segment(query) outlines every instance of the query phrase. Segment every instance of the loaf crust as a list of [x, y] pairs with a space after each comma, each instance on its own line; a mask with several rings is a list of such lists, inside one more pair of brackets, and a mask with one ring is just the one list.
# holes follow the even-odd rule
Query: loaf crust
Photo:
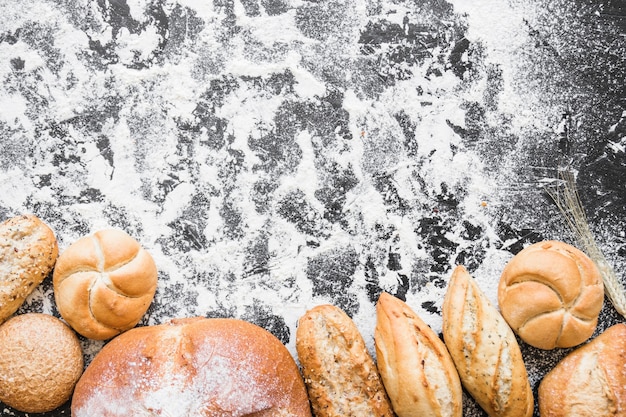
[[352, 319], [341, 309], [332, 305], [319, 305], [307, 311], [299, 320], [296, 335], [296, 348], [315, 417], [340, 417], [351, 416], [394, 417], [389, 399], [385, 391], [374, 361], [367, 349], [362, 336]]
[[514, 334], [501, 315], [484, 294], [465, 268], [460, 264], [454, 270], [445, 295], [443, 305], [443, 333], [444, 341], [457, 368], [462, 384], [471, 395], [490, 417], [515, 417], [522, 416], [529, 417], [533, 414], [534, 400], [520, 349]]
[[310, 408], [304, 384], [295, 361], [285, 346], [274, 336], [263, 328], [242, 320], [197, 317], [172, 320], [162, 325], [136, 327], [114, 338], [94, 357], [76, 386], [71, 405], [72, 417], [104, 416], [109, 417], [143, 416], [198, 417], [216, 416], [225, 417], [311, 417]]
[[142, 318], [152, 301], [156, 290], [158, 273], [153, 258], [137, 241], [122, 230], [114, 229], [106, 229], [81, 238], [68, 247], [59, 257], [53, 273], [53, 281], [56, 304], [62, 317], [80, 334], [90, 339], [101, 340], [109, 339], [135, 326]]
[[51, 273], [58, 256], [58, 244], [53, 231], [39, 218], [31, 214], [26, 214], [11, 218], [0, 224], [0, 324], [14, 314], [38, 285]]
[[610, 327], [594, 339], [570, 353], [564, 358], [547, 374], [539, 385], [538, 396], [540, 415], [544, 417], [612, 417], [626, 416], [626, 323], [620, 323]]
[[394, 412], [400, 417], [419, 417], [423, 416], [442, 417], [462, 417], [462, 389], [457, 371], [445, 345], [433, 330], [403, 301], [387, 293], [382, 293], [377, 303], [377, 322], [375, 332], [375, 338], [378, 367], [385, 387], [393, 405]]
[[27, 313], [12, 317], [0, 327], [0, 401], [20, 411], [31, 413], [42, 413], [54, 410], [69, 400], [73, 390], [83, 371], [83, 354], [77, 335], [64, 323], [55, 317], [39, 313]]
[[543, 349], [566, 348], [578, 345], [591, 337], [597, 325], [598, 317], [604, 302], [604, 289], [602, 277], [594, 262], [584, 253], [575, 247], [560, 241], [544, 241], [529, 246], [521, 251], [507, 263], [502, 273], [498, 289], [498, 302], [502, 315], [514, 331], [528, 344]]

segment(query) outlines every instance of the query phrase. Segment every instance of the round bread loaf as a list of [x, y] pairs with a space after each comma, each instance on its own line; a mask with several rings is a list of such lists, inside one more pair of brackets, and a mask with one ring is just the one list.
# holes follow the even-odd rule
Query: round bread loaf
[[73, 390], [83, 371], [83, 354], [77, 335], [60, 320], [50, 315], [37, 313], [28, 313], [12, 317], [0, 327], [0, 401], [20, 411], [31, 413], [41, 413], [54, 410], [69, 400]]
[[75, 331], [88, 338], [98, 340], [109, 339], [135, 326], [143, 316], [153, 300], [157, 284], [157, 268], [151, 255], [134, 239], [122, 230], [106, 229], [81, 238], [68, 247], [58, 258], [53, 275], [55, 300], [61, 315]]
[[28, 214], [14, 217], [3, 222], [0, 226], [0, 324], [15, 313], [37, 286], [51, 273], [58, 256], [58, 245], [53, 231], [40, 219], [33, 215]]
[[508, 262], [502, 273], [498, 289], [498, 302], [502, 315], [514, 331], [528, 344], [543, 349], [563, 348], [575, 346], [587, 340], [593, 333], [597, 325], [598, 317], [604, 301], [604, 288], [601, 275], [594, 262], [584, 253], [571, 245], [557, 241], [544, 241], [532, 245], [522, 250]]
[[295, 361], [285, 346], [271, 333], [260, 327], [242, 320], [197, 317], [173, 320], [165, 324], [134, 328], [112, 339], [94, 358], [77, 384], [72, 400], [71, 411], [73, 417], [114, 416], [151, 416], [155, 415], [189, 417], [222, 416], [274, 416], [311, 417], [310, 408], [304, 384]]

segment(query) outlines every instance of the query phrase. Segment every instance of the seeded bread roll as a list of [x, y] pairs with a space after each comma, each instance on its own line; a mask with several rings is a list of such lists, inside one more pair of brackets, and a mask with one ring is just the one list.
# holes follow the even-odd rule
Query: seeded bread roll
[[533, 412], [534, 401], [521, 351], [514, 334], [498, 311], [490, 302], [464, 267], [459, 265], [454, 270], [445, 295], [442, 309], [444, 341], [459, 373], [462, 384], [471, 395], [490, 417], [531, 417]]
[[392, 403], [394, 412], [400, 417], [419, 417], [423, 416], [440, 417], [462, 417], [462, 389], [458, 374], [445, 345], [433, 330], [403, 301], [387, 293], [382, 293], [377, 303], [377, 322], [375, 330], [375, 340], [378, 366], [384, 385]]
[[71, 405], [71, 417], [85, 417], [104, 416], [108, 417], [147, 416], [190, 417], [220, 416], [239, 417], [311, 417], [310, 407], [303, 381], [295, 361], [281, 341], [263, 328], [242, 320], [197, 317], [178, 319], [160, 325], [136, 327], [114, 338], [94, 357], [76, 386]]
[[141, 320], [152, 301], [157, 287], [157, 269], [152, 257], [137, 241], [122, 230], [107, 229], [79, 239], [71, 245], [59, 256], [53, 275], [53, 281], [55, 298], [60, 314], [75, 331], [88, 338], [98, 340], [109, 339], [134, 327]]
[[56, 238], [52, 230], [38, 217], [28, 214], [11, 218], [0, 224], [0, 324], [14, 314], [38, 285], [51, 273], [58, 256], [58, 246]]
[[51, 411], [59, 407], [69, 400], [75, 386], [83, 371], [83, 353], [77, 336], [68, 326], [53, 316], [37, 313], [28, 313], [12, 317], [0, 326], [0, 401], [20, 411], [30, 413], [42, 413]]
[[571, 352], [564, 358], [547, 374], [539, 385], [538, 398], [539, 408], [541, 417], [611, 417], [626, 416], [626, 324], [622, 323], [611, 326], [593, 340]]
[[604, 301], [604, 288], [601, 274], [593, 261], [584, 253], [575, 247], [559, 241], [545, 241], [528, 246], [513, 257], [503, 270], [498, 289], [498, 302], [502, 315], [514, 331], [528, 344], [543, 349], [548, 349], [572, 347], [584, 342], [592, 335], [597, 325], [598, 317]]
[[374, 361], [367, 350], [362, 336], [351, 318], [339, 308], [331, 305], [319, 305], [306, 312], [299, 320], [296, 335], [296, 348], [315, 417], [343, 417], [347, 416], [376, 417], [393, 417], [393, 412]]

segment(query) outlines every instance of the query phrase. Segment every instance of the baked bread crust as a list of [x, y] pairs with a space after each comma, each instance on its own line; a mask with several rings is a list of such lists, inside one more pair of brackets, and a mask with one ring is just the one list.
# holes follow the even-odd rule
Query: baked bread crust
[[136, 326], [147, 310], [153, 299], [156, 290], [158, 273], [153, 258], [136, 240], [121, 230], [113, 229], [106, 229], [81, 238], [68, 247], [59, 257], [53, 273], [53, 281], [55, 298], [60, 314], [75, 331], [88, 338], [98, 340], [109, 339]]
[[77, 336], [65, 323], [53, 316], [39, 313], [27, 313], [12, 317], [0, 327], [0, 401], [20, 411], [28, 413], [42, 413], [54, 410], [69, 400], [73, 390], [83, 371], [83, 353]]
[[544, 377], [539, 386], [538, 395], [539, 410], [542, 417], [614, 417], [626, 415], [626, 323], [622, 323], [611, 326], [593, 340], [571, 352], [565, 357]]
[[578, 345], [591, 337], [597, 325], [598, 317], [604, 303], [604, 289], [602, 277], [594, 262], [583, 252], [571, 245], [557, 241], [544, 241], [529, 246], [521, 251], [507, 263], [502, 273], [498, 289], [498, 302], [502, 315], [514, 331], [528, 344], [543, 349], [566, 348]]
[[26, 214], [11, 218], [0, 224], [0, 324], [14, 314], [38, 285], [51, 273], [58, 256], [58, 244], [53, 231], [39, 218], [31, 214]]
[[520, 349], [514, 334], [501, 315], [484, 294], [464, 266], [459, 265], [454, 270], [445, 295], [442, 309], [444, 341], [459, 373], [462, 384], [471, 395], [490, 417], [532, 417], [534, 400]]
[[134, 328], [116, 337], [106, 344], [89, 365], [77, 385], [72, 399], [71, 410], [73, 417], [113, 416], [148, 416], [161, 415], [185, 417], [231, 416], [268, 417], [311, 417], [310, 408], [304, 384], [295, 361], [285, 346], [274, 336], [263, 328], [241, 320], [197, 317], [172, 320], [165, 324]]
[[315, 417], [339, 417], [352, 416], [393, 417], [393, 412], [374, 361], [367, 349], [361, 334], [352, 319], [341, 309], [332, 305], [319, 305], [307, 311], [299, 320], [296, 335], [296, 348]]
[[375, 338], [378, 367], [385, 387], [393, 405], [394, 412], [400, 417], [419, 417], [423, 416], [442, 417], [462, 417], [462, 392], [461, 383], [455, 366], [445, 345], [433, 330], [403, 301], [387, 293], [382, 293], [377, 303], [377, 322], [375, 330]]

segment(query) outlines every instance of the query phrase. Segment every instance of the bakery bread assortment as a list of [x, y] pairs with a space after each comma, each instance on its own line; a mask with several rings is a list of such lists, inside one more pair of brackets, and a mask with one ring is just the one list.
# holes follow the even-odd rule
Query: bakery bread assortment
[[463, 265], [459, 265], [454, 269], [445, 294], [442, 309], [443, 329], [443, 338], [458, 371], [463, 386], [490, 417], [527, 417], [533, 415], [534, 401], [526, 369], [516, 337], [502, 316], [481, 290]]
[[528, 344], [543, 349], [566, 348], [578, 345], [591, 337], [597, 325], [598, 317], [604, 301], [604, 290], [602, 277], [594, 262], [584, 253], [575, 247], [560, 241], [544, 241], [528, 246], [512, 258], [505, 267], [502, 273], [498, 289], [498, 303], [503, 316], [514, 331]]
[[381, 293], [376, 306], [377, 318], [374, 336], [377, 356], [378, 367], [395, 413], [400, 417], [418, 417], [422, 416], [443, 417], [462, 417], [462, 388], [456, 368], [445, 345], [433, 330], [403, 301], [387, 293]]
[[8, 219], [0, 224], [0, 324], [14, 314], [38, 285], [51, 273], [58, 256], [58, 245], [54, 232], [37, 215], [25, 214]]
[[112, 416], [146, 416], [161, 415], [186, 417], [203, 416], [270, 416], [311, 417], [310, 408], [305, 386], [295, 361], [285, 346], [267, 330], [243, 320], [196, 317], [183, 319], [176, 319], [164, 324], [134, 328], [116, 337], [106, 344], [89, 365], [77, 385], [72, 399], [71, 410], [73, 417]]
[[317, 306], [309, 310], [299, 319], [296, 335], [296, 349], [315, 417], [363, 416], [382, 417], [393, 417], [392, 407], [381, 380], [375, 363], [367, 349], [361, 334], [352, 319], [342, 310], [335, 306], [326, 304]]
[[57, 261], [53, 275], [54, 296], [59, 312], [72, 328], [85, 337], [97, 340], [109, 339], [136, 326], [152, 302], [157, 286], [157, 268], [152, 257], [137, 241], [122, 230], [114, 229], [105, 229], [79, 239], [62, 252]]
[[52, 411], [68, 401], [83, 371], [83, 353], [76, 334], [65, 324], [55, 317], [39, 313], [25, 313], [11, 318], [0, 326], [0, 401], [20, 411], [31, 413], [42, 413]]
[[571, 352], [565, 357], [544, 377], [539, 386], [538, 395], [539, 408], [541, 417], [614, 417], [626, 415], [626, 323], [620, 323], [610, 327], [594, 339]]

